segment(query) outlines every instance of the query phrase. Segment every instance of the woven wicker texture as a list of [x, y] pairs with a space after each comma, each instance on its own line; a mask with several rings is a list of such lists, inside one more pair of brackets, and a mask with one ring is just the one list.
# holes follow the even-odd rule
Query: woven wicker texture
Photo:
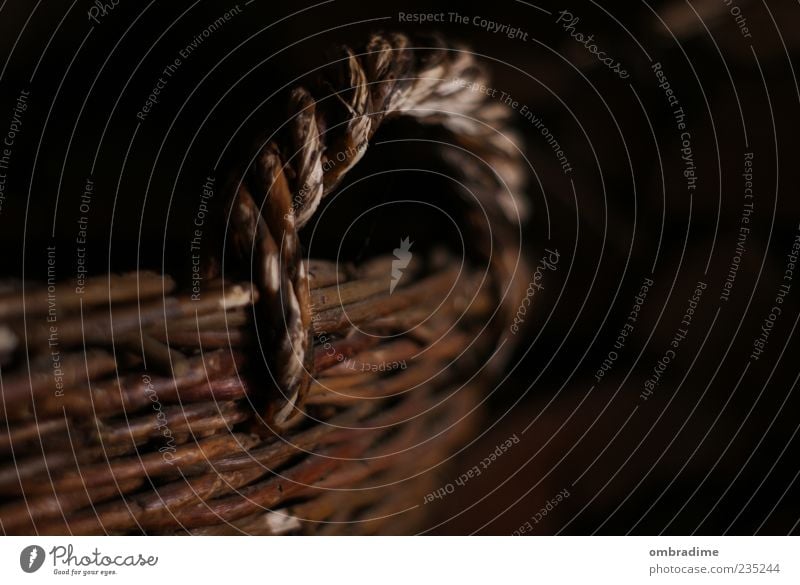
[[[257, 148], [255, 157], [227, 183], [227, 239], [232, 255], [208, 264], [202, 296], [195, 298], [167, 276], [144, 272], [92, 277], [79, 297], [71, 284], [6, 283], [0, 297], [3, 420], [8, 432], [0, 434], [0, 526], [6, 534], [194, 533], [198, 534], [403, 533], [415, 530], [423, 496], [435, 486], [436, 471], [479, 425], [485, 386], [512, 347], [506, 340], [513, 306], [521, 296], [519, 232], [525, 209], [518, 196], [524, 174], [515, 135], [507, 126], [507, 111], [468, 87], [484, 81], [484, 72], [466, 51], [434, 39], [410, 40], [402, 35], [375, 35], [359, 50], [343, 49], [334, 74], [326, 74], [315, 86], [292, 91], [286, 123]], [[421, 251], [405, 262], [399, 284], [395, 257], [380, 255], [355, 261], [330, 261], [304, 257], [301, 229], [357, 162], [384, 121], [405, 116], [448, 135], [440, 156], [473, 197], [457, 202], [465, 222], [460, 228], [472, 244], [468, 258], [457, 258], [444, 248]]]

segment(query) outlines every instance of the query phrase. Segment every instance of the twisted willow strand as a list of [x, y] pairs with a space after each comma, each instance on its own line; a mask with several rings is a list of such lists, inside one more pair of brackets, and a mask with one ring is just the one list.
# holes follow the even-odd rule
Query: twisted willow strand
[[[515, 134], [507, 127], [509, 110], [474, 88], [487, 84], [486, 72], [463, 47], [445, 45], [437, 36], [415, 42], [402, 34], [373, 34], [361, 52], [342, 48], [342, 58], [334, 63], [336, 72], [320, 81], [313, 92], [301, 86], [290, 92], [289, 117], [284, 133], [262, 146], [253, 163], [229, 189], [231, 231], [235, 251], [250, 263], [252, 280], [259, 290], [259, 327], [269, 352], [269, 368], [284, 400], [272, 401], [266, 420], [280, 426], [303, 404], [313, 369], [311, 306], [308, 277], [302, 262], [298, 230], [309, 222], [320, 203], [363, 156], [383, 120], [404, 116], [449, 131], [453, 142], [480, 156], [490, 169], [488, 182], [485, 169], [480, 178], [470, 177], [476, 184], [474, 205], [492, 216], [492, 240], [519, 220], [525, 209], [513, 197], [522, 183], [520, 152]], [[509, 278], [508, 258], [504, 258], [499, 277]]]

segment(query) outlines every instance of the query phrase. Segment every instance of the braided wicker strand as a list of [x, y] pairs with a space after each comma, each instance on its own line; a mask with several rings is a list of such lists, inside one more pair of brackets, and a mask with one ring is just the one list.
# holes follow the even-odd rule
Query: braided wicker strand
[[[267, 423], [282, 426], [302, 406], [311, 381], [313, 358], [312, 318], [308, 279], [302, 263], [298, 230], [308, 223], [322, 201], [363, 156], [378, 127], [386, 118], [409, 116], [424, 124], [440, 126], [450, 132], [455, 143], [479, 154], [492, 171], [493, 188], [486, 192], [486, 177], [478, 177], [482, 188], [474, 191], [478, 200], [471, 205], [490, 213], [492, 221], [504, 223], [499, 231], [507, 230], [526, 215], [522, 203], [512, 197], [523, 185], [517, 136], [507, 127], [510, 110], [490, 100], [484, 92], [472, 91], [473, 84], [486, 82], [484, 71], [464, 48], [447, 46], [437, 38], [420, 41], [416, 47], [404, 34], [374, 34], [360, 54], [344, 47], [337, 74], [320, 82], [315, 93], [300, 87], [290, 93], [288, 131], [264, 145], [253, 163], [232, 190], [230, 220], [234, 250], [251, 265], [251, 278], [259, 291], [258, 320], [261, 342], [269, 350], [268, 367], [283, 399], [271, 402], [266, 417]], [[493, 261], [500, 273], [499, 280], [510, 282], [514, 259], [500, 253]], [[497, 229], [484, 230], [482, 236], [498, 242]]]

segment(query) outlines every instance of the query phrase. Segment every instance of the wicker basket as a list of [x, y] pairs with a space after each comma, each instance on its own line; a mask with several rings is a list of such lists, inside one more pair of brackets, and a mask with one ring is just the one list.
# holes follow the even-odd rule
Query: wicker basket
[[[513, 343], [508, 324], [527, 283], [518, 239], [523, 207], [517, 197], [523, 175], [518, 146], [507, 126], [507, 111], [475, 88], [485, 74], [465, 49], [448, 47], [438, 39], [414, 40], [398, 34], [373, 36], [360, 53], [345, 49], [319, 83], [292, 91], [287, 124], [257, 148], [253, 161], [228, 182], [225, 251], [203, 264], [202, 290], [152, 272], [94, 276], [78, 289], [75, 282], [7, 282], [0, 296], [3, 431], [0, 435], [0, 525], [5, 534], [246, 534], [411, 533], [424, 524], [423, 496], [439, 486], [439, 469], [476, 431], [489, 386]], [[329, 260], [308, 257], [306, 232], [320, 205], [364, 154], [383, 121], [408, 118], [436, 140], [432, 150], [468, 194], [449, 201], [466, 243], [460, 255], [445, 245], [417, 249], [406, 239], [392, 252]]]

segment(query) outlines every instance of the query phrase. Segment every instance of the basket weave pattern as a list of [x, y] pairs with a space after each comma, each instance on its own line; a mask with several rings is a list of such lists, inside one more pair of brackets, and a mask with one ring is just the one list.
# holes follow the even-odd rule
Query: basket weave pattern
[[[405, 533], [418, 529], [423, 495], [436, 487], [436, 470], [475, 431], [488, 380], [512, 345], [501, 343], [514, 304], [521, 296], [518, 226], [525, 209], [511, 194], [521, 189], [521, 159], [503, 108], [465, 85], [484, 81], [484, 72], [465, 49], [449, 47], [437, 39], [414, 43], [402, 35], [375, 35], [360, 52], [344, 49], [336, 69], [311, 90], [300, 87], [291, 93], [287, 122], [228, 183], [227, 238], [238, 277], [226, 275], [224, 261], [209, 262], [203, 294], [196, 299], [167, 276], [144, 272], [93, 277], [78, 297], [71, 284], [8, 283], [0, 294], [2, 393], [0, 448], [0, 526], [5, 534], [164, 534]], [[406, 264], [401, 282], [392, 282], [395, 257], [379, 256], [355, 263], [304, 258], [300, 229], [310, 222], [321, 202], [364, 155], [380, 124], [400, 116], [449, 133], [450, 143], [440, 154], [475, 197], [461, 203], [468, 224], [461, 229], [481, 251], [463, 263], [442, 250], [421, 252]], [[50, 314], [57, 316], [58, 354], [53, 354]]]

